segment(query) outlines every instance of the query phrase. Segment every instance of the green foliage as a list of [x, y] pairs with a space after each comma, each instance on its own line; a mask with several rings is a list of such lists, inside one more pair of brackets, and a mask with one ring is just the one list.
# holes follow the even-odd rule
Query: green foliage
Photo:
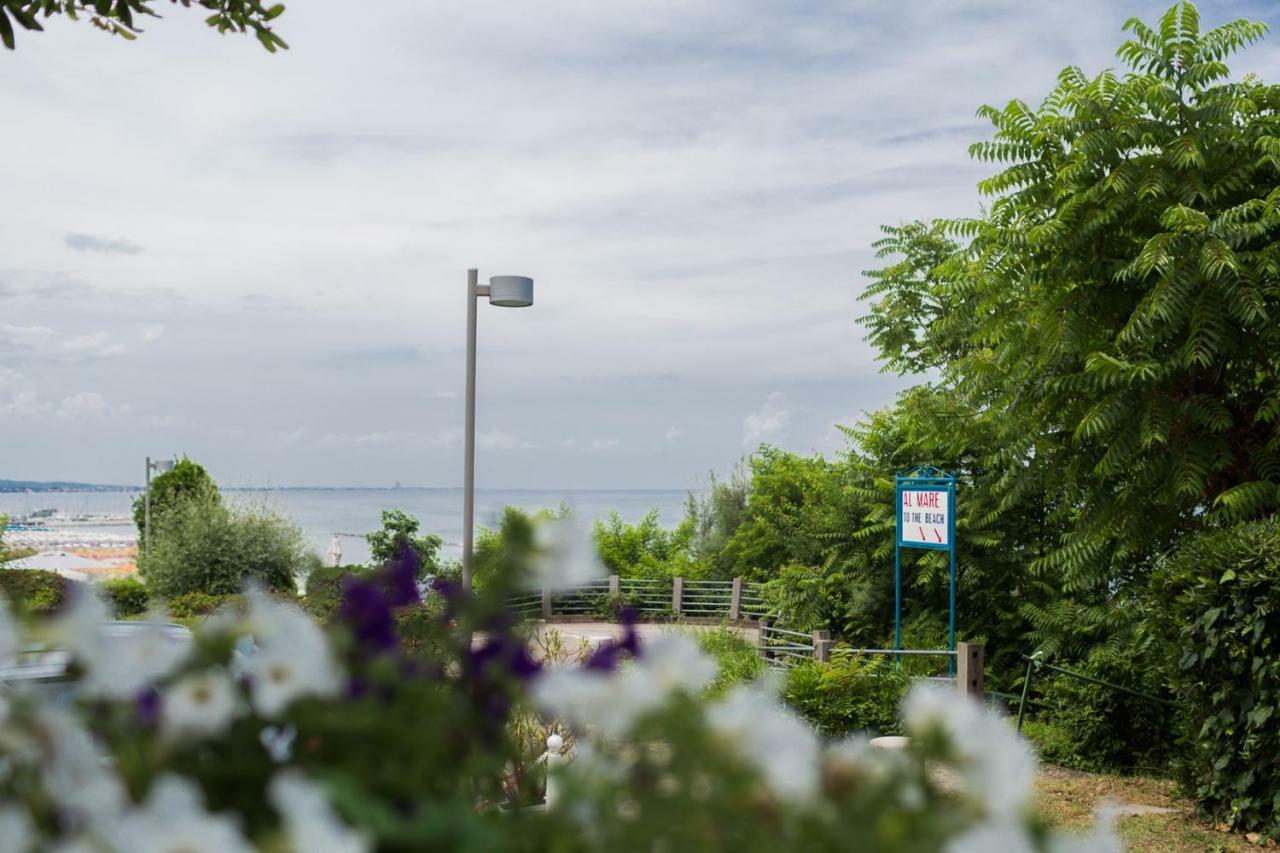
[[370, 570], [365, 566], [350, 565], [346, 566], [320, 566], [315, 568], [306, 576], [304, 608], [320, 621], [326, 622], [332, 619], [341, 604], [343, 588], [343, 579], [349, 576], [362, 576], [368, 574]]
[[732, 567], [723, 565], [719, 557], [731, 537], [745, 518], [751, 481], [743, 465], [739, 464], [732, 469], [728, 478], [721, 479], [711, 472], [707, 489], [699, 495], [690, 492], [686, 504], [686, 517], [677, 530], [676, 536], [687, 544], [691, 559], [697, 564], [702, 565], [705, 576], [714, 579], [732, 578]]
[[1188, 532], [1262, 516], [1280, 505], [1280, 326], [1273, 321], [1280, 308], [1280, 88], [1252, 78], [1232, 80], [1225, 59], [1263, 36], [1265, 25], [1240, 20], [1203, 32], [1194, 5], [1178, 2], [1153, 27], [1131, 19], [1118, 56], [1130, 70], [1091, 76], [1069, 67], [1039, 108], [1017, 101], [979, 111], [995, 127], [992, 139], [971, 146], [973, 157], [1003, 169], [978, 186], [991, 199], [982, 217], [888, 227], [878, 247], [889, 264], [870, 273], [868, 337], [891, 370], [936, 372], [939, 390], [956, 403], [930, 420], [935, 432], [965, 436], [964, 418], [993, 433], [997, 442], [979, 456], [983, 479], [1004, 496], [989, 509], [1015, 512], [1029, 500], [1042, 509], [1039, 533], [1007, 539], [1002, 547], [1030, 565], [1026, 585], [1048, 585], [1049, 596], [1031, 595], [1018, 606], [1044, 647], [1073, 652], [1107, 639], [1128, 622], [1117, 605], [1141, 590], [1157, 558]]
[[[207, 503], [217, 503], [220, 499], [217, 487], [205, 468], [184, 455], [181, 459], [177, 460], [171, 470], [159, 474], [151, 479], [151, 504], [153, 541], [169, 512], [188, 501]], [[141, 494], [133, 501], [133, 518], [138, 531], [139, 541], [143, 541], [145, 534], [145, 494]]]
[[294, 592], [295, 579], [317, 564], [299, 528], [286, 519], [267, 510], [225, 506], [219, 501], [207, 497], [202, 500], [186, 500], [166, 513], [164, 525], [153, 532], [152, 555], [140, 560], [140, 571], [153, 594], [169, 599], [190, 592], [224, 595], [240, 593], [247, 582], [256, 582], [273, 591]]
[[[1041, 703], [1034, 710], [1040, 725], [1033, 732], [1044, 741], [1036, 741], [1045, 760], [1067, 767], [1094, 772], [1138, 773], [1159, 775], [1167, 773], [1176, 735], [1174, 715], [1170, 706], [1061, 674], [1045, 675], [1032, 682]], [[1149, 695], [1167, 698], [1157, 669], [1140, 665], [1141, 657], [1131, 649], [1120, 653], [1102, 651], [1081, 663], [1063, 664], [1064, 668]]]
[[239, 599], [239, 595], [211, 594], [199, 591], [192, 591], [173, 596], [165, 602], [166, 610], [171, 617], [178, 620], [189, 620], [209, 615], [224, 605]]
[[707, 689], [710, 695], [719, 695], [736, 685], [757, 680], [765, 673], [766, 665], [755, 646], [740, 633], [722, 625], [714, 630], [699, 632], [696, 636], [700, 648], [714, 660], [718, 667], [718, 674]]
[[866, 658], [838, 651], [829, 662], [805, 661], [799, 663], [787, 672], [786, 701], [825, 735], [838, 735], [861, 731], [879, 735], [899, 733], [898, 707], [911, 682], [905, 674], [894, 670], [892, 662], [884, 658]]
[[697, 566], [688, 556], [689, 525], [683, 525], [673, 532], [664, 528], [659, 523], [659, 510], [654, 508], [635, 524], [626, 523], [616, 511], [606, 520], [597, 520], [594, 525], [593, 536], [602, 561], [610, 572], [621, 577], [666, 578], [677, 576], [698, 576]]
[[100, 585], [100, 589], [110, 603], [115, 619], [122, 619], [143, 614], [147, 611], [150, 599], [149, 591], [146, 586], [133, 577], [110, 579]]
[[1156, 651], [1169, 663], [1169, 675], [1183, 709], [1184, 780], [1206, 815], [1239, 830], [1260, 831], [1280, 838], [1280, 697], [1280, 519], [1273, 519], [1207, 533], [1190, 541], [1162, 566], [1155, 579], [1148, 625]]
[[42, 613], [51, 611], [58, 607], [67, 596], [75, 584], [53, 572], [44, 570], [10, 569], [0, 568], [0, 595], [13, 604], [31, 612]]
[[[94, 27], [132, 41], [143, 32], [139, 20], [145, 17], [160, 18], [155, 10], [156, 0], [0, 0], [0, 43], [11, 50], [15, 48], [14, 23], [29, 31], [43, 31], [40, 18], [47, 19], [55, 15], [63, 15], [72, 20], [79, 20], [83, 15]], [[205, 18], [205, 23], [220, 33], [232, 32], [243, 33], [251, 31], [266, 50], [273, 53], [280, 48], [287, 49], [288, 45], [272, 30], [270, 23], [286, 10], [283, 4], [266, 5], [260, 0], [170, 0], [187, 8], [193, 5], [212, 13]]]
[[437, 554], [444, 540], [435, 534], [417, 535], [421, 525], [417, 518], [398, 509], [381, 512], [382, 528], [366, 536], [371, 552], [371, 561], [374, 566], [381, 566], [398, 557], [404, 548], [409, 548], [417, 554], [420, 578], [433, 575], [438, 571]]

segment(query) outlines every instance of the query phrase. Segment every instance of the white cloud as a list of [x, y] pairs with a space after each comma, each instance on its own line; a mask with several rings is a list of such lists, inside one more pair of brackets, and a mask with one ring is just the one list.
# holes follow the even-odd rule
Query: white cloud
[[37, 393], [33, 391], [20, 391], [14, 395], [7, 401], [0, 401], [0, 415], [12, 415], [22, 417], [44, 414], [52, 408], [49, 404], [41, 401]]
[[614, 438], [608, 439], [596, 439], [592, 441], [588, 448], [588, 452], [596, 453], [605, 452], [617, 448], [620, 443], [618, 439]]
[[476, 433], [476, 443], [478, 448], [493, 450], [504, 450], [527, 449], [535, 446], [519, 434], [511, 433], [498, 429], [493, 429]]
[[742, 443], [744, 447], [754, 448], [760, 444], [780, 441], [786, 438], [788, 428], [792, 421], [792, 410], [784, 407], [785, 399], [783, 393], [775, 391], [769, 394], [760, 408], [756, 411], [747, 415], [744, 419], [742, 427], [743, 434]]
[[668, 427], [664, 433], [664, 439], [668, 442], [675, 442], [684, 437], [685, 433], [684, 428], [672, 425]]
[[65, 397], [61, 400], [56, 413], [58, 417], [66, 419], [98, 419], [107, 417], [124, 416], [130, 414], [131, 408], [128, 404], [120, 405], [110, 404], [99, 392], [80, 392], [73, 395]]
[[143, 326], [140, 331], [142, 340], [147, 343], [153, 342], [157, 340], [163, 335], [166, 330], [165, 324], [156, 323], [154, 324], [148, 324]]
[[70, 362], [81, 362], [119, 355], [127, 351], [125, 346], [113, 340], [107, 332], [101, 331], [83, 334], [66, 334], [47, 326], [35, 325], [23, 326], [0, 324], [0, 358], [7, 353], [12, 357], [29, 360], [45, 359]]

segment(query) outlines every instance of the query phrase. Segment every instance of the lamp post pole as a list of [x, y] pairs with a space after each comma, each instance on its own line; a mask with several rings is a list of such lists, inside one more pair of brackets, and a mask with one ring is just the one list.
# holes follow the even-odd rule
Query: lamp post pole
[[150, 557], [150, 550], [151, 538], [150, 534], [151, 528], [151, 493], [150, 484], [152, 465], [149, 455], [146, 459], [145, 491], [144, 508], [144, 556]]
[[477, 303], [479, 296], [478, 269], [469, 269], [467, 275], [467, 343], [466, 360], [464, 450], [465, 455], [464, 466], [462, 583], [465, 592], [469, 594], [472, 588], [474, 527], [475, 413], [476, 353], [477, 329]]
[[469, 269], [467, 275], [467, 336], [464, 435], [463, 536], [462, 581], [464, 594], [471, 594], [473, 578], [475, 445], [475, 407], [477, 316], [477, 302], [482, 297], [487, 297], [491, 304], [500, 307], [527, 307], [533, 304], [533, 279], [522, 276], [493, 276], [487, 285], [478, 284], [478, 269]]

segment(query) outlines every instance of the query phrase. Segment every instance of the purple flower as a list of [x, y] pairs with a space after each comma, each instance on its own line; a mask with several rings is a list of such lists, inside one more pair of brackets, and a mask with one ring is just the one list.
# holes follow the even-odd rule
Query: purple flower
[[416, 580], [419, 558], [413, 548], [406, 543], [400, 549], [396, 557], [383, 568], [364, 578], [349, 574], [343, 580], [343, 598], [339, 616], [352, 630], [359, 645], [368, 651], [381, 652], [395, 648], [398, 640], [394, 616], [394, 609], [420, 602]]
[[135, 708], [139, 721], [146, 727], [152, 727], [158, 722], [161, 709], [161, 696], [155, 688], [146, 688], [135, 697]]
[[616, 640], [612, 639], [604, 641], [593, 651], [583, 665], [586, 669], [604, 672], [615, 671], [624, 654], [634, 657], [638, 656], [640, 651], [639, 635], [636, 629], [636, 614], [632, 608], [622, 608], [619, 618], [624, 627], [623, 637]]

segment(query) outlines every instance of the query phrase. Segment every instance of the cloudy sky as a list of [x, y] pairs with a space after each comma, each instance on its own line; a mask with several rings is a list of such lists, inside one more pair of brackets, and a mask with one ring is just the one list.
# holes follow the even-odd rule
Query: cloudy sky
[[[185, 452], [207, 463], [221, 483], [247, 485], [459, 484], [466, 268], [536, 277], [536, 305], [528, 311], [480, 307], [479, 484], [496, 487], [685, 487], [765, 441], [799, 451], [838, 449], [836, 425], [890, 402], [905, 380], [880, 374], [854, 318], [879, 224], [976, 211], [975, 182], [987, 172], [965, 148], [988, 133], [973, 115], [979, 104], [1042, 98], [1067, 63], [1094, 72], [1113, 63], [1124, 17], [1158, 15], [1157, 3], [777, 2], [773, 0], [546, 0], [542, 3], [294, 0], [277, 27], [293, 48], [273, 57], [250, 38], [218, 37], [196, 13], [158, 2], [166, 16], [132, 44], [62, 20], [0, 55], [0, 478], [139, 482], [143, 457]], [[1247, 52], [1234, 66], [1280, 79], [1277, 38]], [[1206, 22], [1244, 15], [1276, 22], [1265, 6], [1202, 4]]]

